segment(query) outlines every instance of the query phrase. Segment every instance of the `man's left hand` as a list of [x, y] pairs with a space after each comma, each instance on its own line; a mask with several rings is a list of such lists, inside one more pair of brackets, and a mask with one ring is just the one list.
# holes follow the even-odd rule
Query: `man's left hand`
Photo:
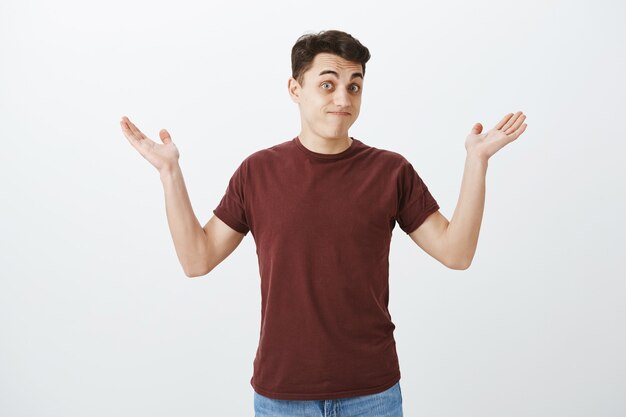
[[493, 128], [486, 133], [481, 134], [483, 127], [481, 123], [476, 123], [467, 138], [465, 144], [468, 156], [474, 156], [486, 161], [494, 154], [503, 147], [516, 139], [525, 131], [527, 124], [522, 122], [527, 118], [520, 110], [516, 114], [509, 113]]

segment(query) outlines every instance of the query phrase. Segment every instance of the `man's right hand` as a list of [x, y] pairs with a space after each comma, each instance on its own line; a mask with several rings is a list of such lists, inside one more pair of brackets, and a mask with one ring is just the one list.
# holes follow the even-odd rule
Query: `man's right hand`
[[179, 152], [172, 140], [170, 135], [164, 128], [158, 133], [163, 144], [159, 144], [150, 139], [145, 135], [124, 115], [120, 122], [123, 132], [131, 145], [161, 173], [175, 166], [178, 164]]

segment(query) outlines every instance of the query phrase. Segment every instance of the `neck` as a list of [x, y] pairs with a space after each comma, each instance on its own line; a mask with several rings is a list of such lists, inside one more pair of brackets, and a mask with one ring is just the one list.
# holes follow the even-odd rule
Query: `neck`
[[344, 137], [323, 137], [307, 132], [301, 131], [298, 136], [301, 143], [308, 149], [314, 152], [324, 154], [335, 154], [343, 152], [351, 146], [353, 139], [347, 135]]

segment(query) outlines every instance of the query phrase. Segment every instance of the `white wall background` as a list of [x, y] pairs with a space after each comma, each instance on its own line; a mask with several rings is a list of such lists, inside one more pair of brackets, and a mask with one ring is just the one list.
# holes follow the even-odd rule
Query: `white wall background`
[[313, 2], [69, 1], [3, 0], [0, 4], [0, 262], [0, 416], [253, 416], [252, 364], [259, 336], [260, 298], [258, 267], [253, 238], [249, 234], [236, 251], [205, 278], [187, 279], [178, 262], [166, 220], [163, 191], [157, 171], [129, 145], [118, 124], [125, 114], [153, 139], [166, 127], [181, 152], [180, 162], [196, 214], [203, 225], [208, 221], [237, 165], [252, 152], [293, 138], [300, 131], [298, 108], [287, 96], [291, 46], [305, 32], [335, 28], [350, 32], [370, 49], [361, 115], [349, 133], [370, 145], [399, 152], [413, 163], [450, 220], [456, 206], [464, 165], [464, 141], [475, 121], [491, 129], [507, 112], [524, 111], [528, 128], [520, 138], [497, 153], [488, 164], [486, 206], [476, 258], [468, 271], [449, 270], [422, 251], [396, 226], [392, 243], [390, 304], [401, 365], [404, 415], [437, 417], [626, 416], [626, 284], [623, 269], [626, 229], [625, 179], [626, 7], [621, 1], [531, 1]]

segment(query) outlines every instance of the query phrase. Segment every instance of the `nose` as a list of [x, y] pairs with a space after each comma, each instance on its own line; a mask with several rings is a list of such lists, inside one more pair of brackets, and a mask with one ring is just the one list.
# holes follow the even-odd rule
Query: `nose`
[[341, 108], [345, 108], [349, 107], [351, 103], [348, 91], [345, 90], [347, 89], [341, 88], [337, 88], [334, 94], [333, 99], [335, 105]]

